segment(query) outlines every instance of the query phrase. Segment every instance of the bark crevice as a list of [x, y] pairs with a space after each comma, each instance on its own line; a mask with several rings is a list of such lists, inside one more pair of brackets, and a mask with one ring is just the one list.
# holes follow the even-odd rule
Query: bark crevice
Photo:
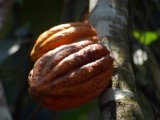
[[128, 1], [126, 0], [121, 1], [117, 0], [90, 0], [89, 8], [90, 12], [90, 17], [89, 19], [91, 24], [96, 28], [100, 41], [100, 43], [104, 44], [106, 47], [110, 49], [111, 53], [115, 60], [114, 65], [114, 66], [117, 70], [117, 72], [112, 78], [112, 84], [110, 88], [106, 89], [100, 98], [100, 106], [101, 110], [104, 120], [136, 120], [140, 120], [144, 119], [138, 102], [136, 88], [135, 81], [130, 62], [130, 55], [128, 39], [128, 5]]

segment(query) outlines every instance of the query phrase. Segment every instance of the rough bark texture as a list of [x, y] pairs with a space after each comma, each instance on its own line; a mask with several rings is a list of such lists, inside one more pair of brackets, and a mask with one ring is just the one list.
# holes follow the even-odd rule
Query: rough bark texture
[[114, 65], [117, 70], [117, 73], [113, 76], [112, 80], [112, 84], [110, 88], [106, 89], [100, 98], [100, 106], [101, 110], [104, 120], [142, 120], [143, 116], [141, 110], [137, 101], [137, 98], [135, 82], [132, 70], [130, 63], [129, 54], [128, 35], [127, 31], [128, 19], [127, 0], [90, 0], [90, 22], [96, 29], [101, 42], [103, 44], [110, 49], [112, 54], [115, 59], [115, 61]]

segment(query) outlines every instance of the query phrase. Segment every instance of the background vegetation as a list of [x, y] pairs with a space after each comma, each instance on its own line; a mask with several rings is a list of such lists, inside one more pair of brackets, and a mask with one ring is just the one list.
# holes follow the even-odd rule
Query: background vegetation
[[[16, 120], [30, 120], [34, 119], [41, 120], [55, 120], [97, 120], [101, 118], [98, 108], [98, 104], [97, 100], [91, 102], [79, 108], [69, 110], [59, 111], [52, 111], [45, 108], [40, 108], [37, 104], [33, 102], [28, 92], [28, 73], [32, 68], [33, 64], [31, 60], [29, 55], [32, 47], [35, 41], [39, 34], [53, 26], [63, 23], [68, 22], [77, 21], [81, 21], [88, 8], [88, 0], [40, 0], [42, 1], [36, 0], [3, 0], [0, 4], [0, 79], [3, 85], [5, 93], [6, 100], [12, 116]], [[160, 2], [157, 0], [134, 0], [129, 3], [129, 37], [131, 49], [132, 56], [133, 60], [132, 63], [137, 85], [139, 101], [143, 111], [146, 120], [153, 120], [160, 119], [160, 39]]]

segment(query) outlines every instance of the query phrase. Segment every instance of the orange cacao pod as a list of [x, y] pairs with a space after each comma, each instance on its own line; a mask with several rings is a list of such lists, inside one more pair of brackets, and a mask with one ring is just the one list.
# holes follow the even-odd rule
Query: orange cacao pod
[[96, 31], [88, 24], [87, 24], [80, 22], [76, 22], [72, 23], [62, 24], [54, 27], [46, 31], [39, 36], [31, 52], [31, 57], [34, 62], [39, 58], [45, 53], [57, 47], [65, 44], [69, 44], [78, 40], [82, 38], [90, 37], [95, 36], [96, 36]]
[[44, 54], [41, 58], [37, 60], [33, 68], [30, 73], [29, 78], [29, 90], [31, 95], [34, 99], [36, 101], [41, 105], [51, 109], [58, 110], [76, 107], [81, 105], [99, 96], [102, 92], [107, 86], [112, 75], [113, 71], [113, 59], [110, 55], [110, 53], [105, 46], [102, 45], [89, 40], [85, 40], [77, 42], [70, 44], [61, 46]]

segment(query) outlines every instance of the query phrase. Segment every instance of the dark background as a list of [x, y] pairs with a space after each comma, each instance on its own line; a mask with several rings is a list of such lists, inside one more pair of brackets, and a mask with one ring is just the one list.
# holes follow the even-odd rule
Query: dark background
[[[90, 1], [84, 0], [15, 0], [12, 5], [11, 1], [7, 0], [4, 3], [0, 4], [0, 10], [6, 14], [0, 14], [0, 19], [4, 20], [0, 25], [0, 77], [5, 93], [6, 100], [12, 115], [15, 120], [61, 120], [97, 120], [101, 119], [99, 108], [97, 99], [78, 108], [68, 110], [60, 111], [55, 111], [49, 110], [45, 108], [40, 108], [31, 98], [28, 92], [28, 75], [33, 66], [33, 63], [30, 58], [30, 52], [33, 45], [39, 35], [46, 30], [56, 25], [68, 22], [81, 21], [88, 10], [88, 2]], [[131, 54], [133, 70], [135, 75], [139, 99], [140, 104], [143, 110], [146, 120], [152, 120], [160, 118], [160, 84], [158, 84], [160, 80], [160, 39], [159, 41], [160, 33], [160, 2], [157, 0], [135, 0], [129, 2], [129, 8], [128, 6], [129, 14], [129, 23], [128, 28], [129, 34], [129, 38], [131, 49]], [[137, 50], [141, 50], [141, 54], [137, 54]]]

